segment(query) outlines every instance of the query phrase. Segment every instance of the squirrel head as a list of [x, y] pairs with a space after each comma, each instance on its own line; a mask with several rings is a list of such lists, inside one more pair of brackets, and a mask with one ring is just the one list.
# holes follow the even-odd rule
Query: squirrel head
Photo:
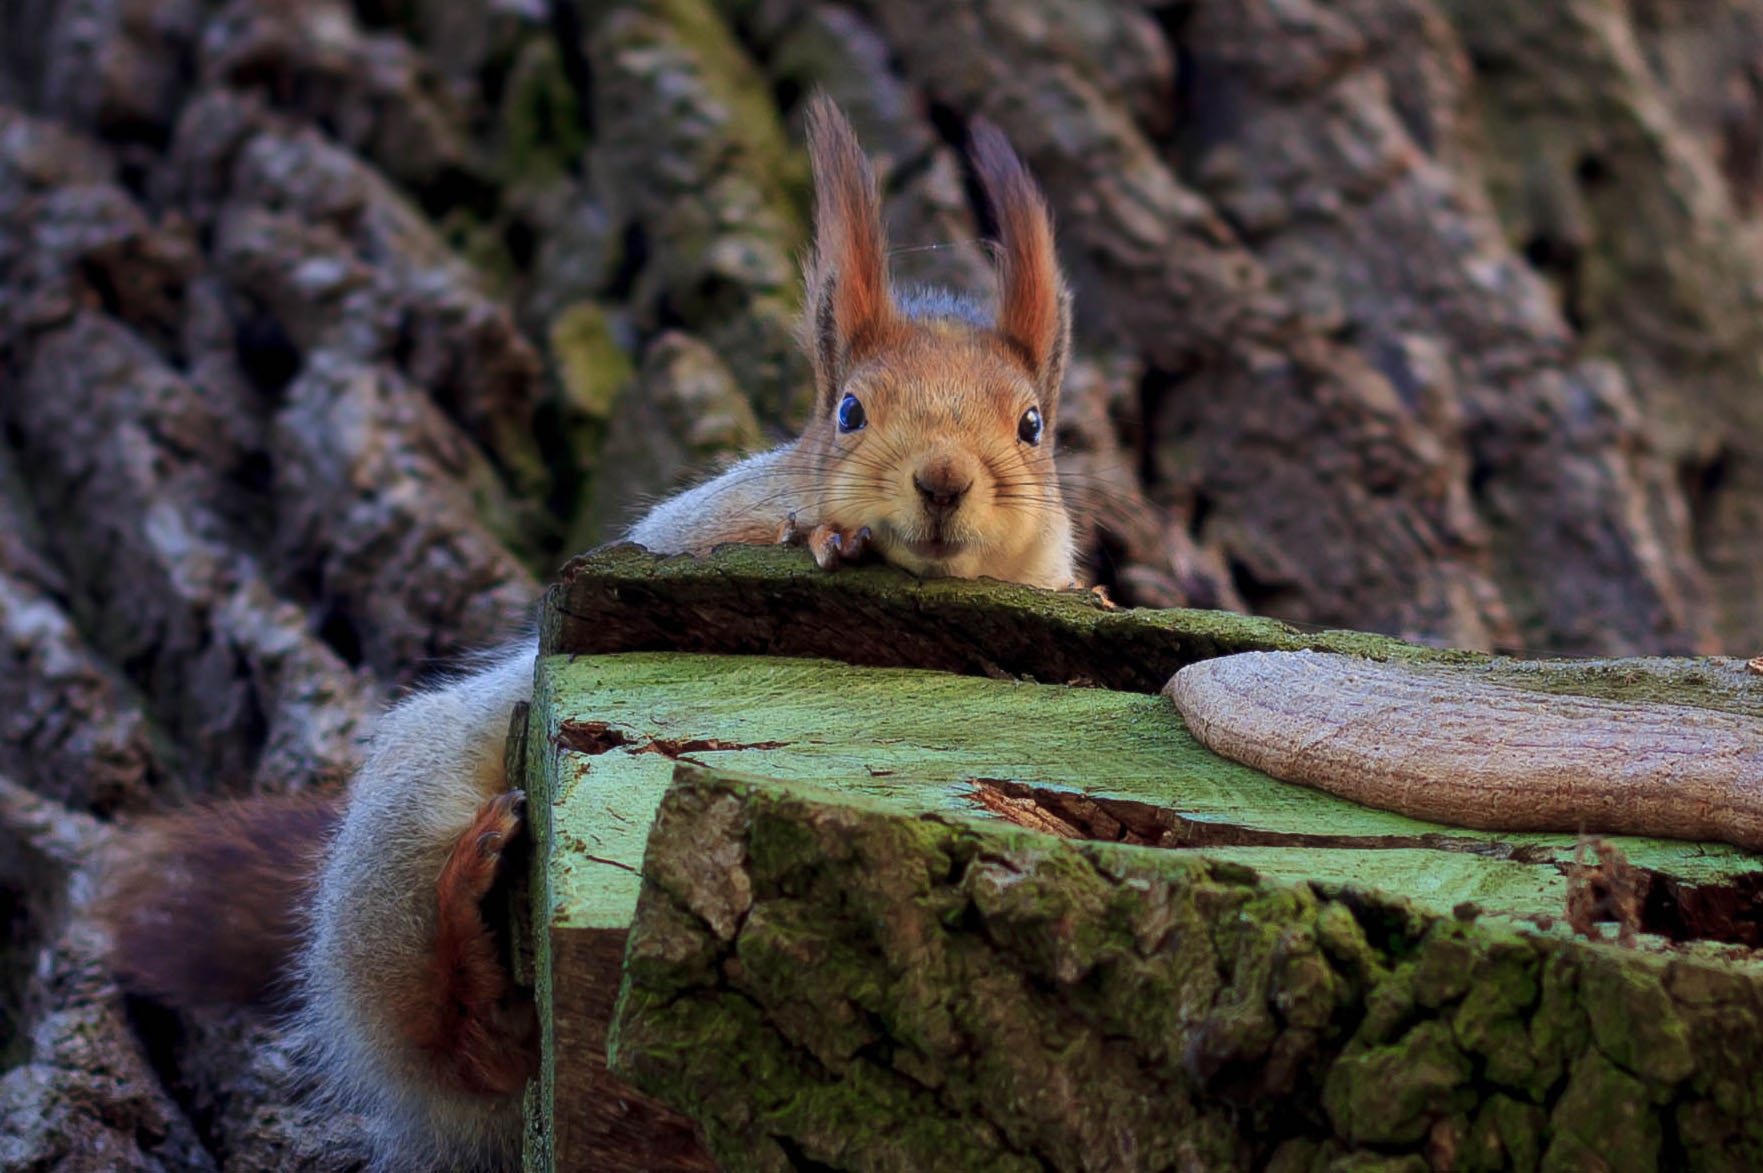
[[897, 297], [887, 274], [888, 247], [873, 176], [848, 122], [830, 99], [818, 94], [808, 107], [808, 143], [815, 180], [815, 240], [807, 267], [803, 334], [815, 377], [815, 404], [798, 449], [819, 469], [820, 517], [846, 527], [868, 526], [874, 546], [889, 561], [922, 575], [989, 576], [1063, 587], [1072, 579], [1072, 535], [1053, 460], [1053, 437], [1070, 336], [1070, 297], [1057, 263], [1051, 219], [1042, 195], [1000, 132], [987, 123], [975, 123], [971, 157], [998, 224], [996, 313], [944, 292]]

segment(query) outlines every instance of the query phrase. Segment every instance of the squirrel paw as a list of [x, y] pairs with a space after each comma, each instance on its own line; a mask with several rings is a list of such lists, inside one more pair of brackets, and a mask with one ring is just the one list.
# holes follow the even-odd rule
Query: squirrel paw
[[811, 531], [807, 538], [807, 545], [821, 570], [834, 570], [842, 562], [858, 562], [867, 551], [871, 535], [868, 527], [862, 527], [853, 532], [845, 531], [828, 524], [822, 524]]
[[523, 791], [511, 790], [485, 802], [478, 811], [472, 823], [457, 841], [438, 884], [438, 893], [443, 912], [467, 906], [474, 910], [491, 888], [499, 872], [504, 852], [523, 824], [526, 798]]
[[514, 789], [486, 801], [457, 840], [437, 882], [438, 920], [427, 987], [406, 1008], [406, 1035], [436, 1060], [440, 1074], [460, 1090], [486, 1096], [508, 1095], [519, 1090], [533, 1070], [535, 1054], [527, 1007], [509, 1004], [510, 982], [494, 933], [484, 919], [482, 903], [498, 877], [505, 853], [524, 822], [525, 794]]
[[820, 569], [829, 571], [835, 569], [843, 562], [858, 562], [868, 551], [871, 533], [867, 525], [854, 530], [845, 529], [829, 523], [823, 523], [808, 529], [802, 528], [793, 512], [780, 530], [779, 544], [806, 544]]

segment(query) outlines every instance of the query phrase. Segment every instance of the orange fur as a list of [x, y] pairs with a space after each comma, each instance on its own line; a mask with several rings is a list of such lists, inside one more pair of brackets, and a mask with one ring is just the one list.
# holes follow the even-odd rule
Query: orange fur
[[976, 119], [972, 130], [971, 153], [976, 172], [992, 206], [999, 231], [1000, 306], [997, 321], [998, 333], [1020, 348], [1048, 400], [1043, 409], [1050, 422], [1063, 373], [1069, 333], [1069, 294], [1059, 271], [1050, 214], [1040, 192], [1001, 132], [986, 120]]
[[[286, 979], [305, 928], [305, 911], [325, 844], [341, 818], [340, 795], [264, 796], [194, 809], [144, 821], [106, 870], [98, 915], [110, 929], [117, 972], [126, 988], [176, 1006], [277, 1004], [287, 1001]], [[482, 906], [498, 875], [503, 853], [520, 826], [520, 793], [495, 795], [457, 841], [436, 885], [439, 918], [424, 985], [401, 996], [400, 1014], [410, 1040], [431, 1056], [443, 1081], [471, 1094], [494, 1096], [518, 1091], [536, 1062], [529, 1014], [511, 998], [511, 983]]]
[[807, 313], [804, 324], [805, 340], [817, 379], [816, 417], [825, 417], [836, 403], [837, 387], [844, 372], [886, 343], [898, 318], [887, 279], [887, 246], [873, 174], [851, 127], [830, 99], [819, 93], [810, 100], [806, 120], [808, 146], [815, 182], [815, 244], [805, 271]]
[[406, 1036], [435, 1061], [437, 1073], [462, 1092], [497, 1097], [518, 1092], [536, 1068], [536, 1042], [525, 1006], [509, 1004], [511, 983], [494, 934], [483, 915], [483, 903], [498, 877], [504, 853], [520, 826], [524, 793], [511, 790], [488, 800], [455, 844], [436, 885], [439, 918], [424, 987], [410, 991], [400, 1013]]
[[144, 821], [106, 868], [98, 913], [110, 930], [119, 977], [127, 988], [180, 1007], [208, 1004], [266, 1004], [281, 999], [290, 959], [303, 931], [303, 904], [314, 880], [322, 849], [341, 818], [340, 796], [304, 794], [260, 797], [203, 807]]
[[[974, 166], [999, 220], [998, 309], [992, 321], [978, 304], [948, 293], [895, 298], [886, 275], [887, 243], [874, 181], [851, 127], [824, 94], [809, 102], [807, 129], [816, 190], [816, 246], [805, 270], [807, 295], [802, 334], [815, 372], [817, 405], [796, 444], [736, 469], [645, 519], [631, 534], [638, 542], [666, 541], [705, 505], [739, 498], [743, 508], [772, 503], [778, 512], [763, 525], [806, 540], [826, 569], [869, 549], [919, 575], [994, 576], [1053, 587], [1074, 585], [1072, 537], [1052, 458], [1054, 421], [1069, 341], [1069, 296], [1059, 270], [1047, 204], [1000, 133], [981, 122], [973, 137]], [[847, 397], [858, 400], [865, 423], [848, 431], [838, 426], [838, 406]], [[1041, 438], [1022, 442], [1018, 431], [1032, 409], [1043, 417]]]

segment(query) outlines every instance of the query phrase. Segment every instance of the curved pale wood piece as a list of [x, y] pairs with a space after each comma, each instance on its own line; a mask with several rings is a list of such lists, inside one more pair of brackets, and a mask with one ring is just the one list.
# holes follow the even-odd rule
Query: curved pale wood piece
[[1197, 739], [1215, 752], [1275, 777], [1411, 817], [1487, 831], [1579, 831], [1727, 842], [1749, 850], [1763, 850], [1763, 721], [1730, 713], [1674, 705], [1634, 705], [1581, 696], [1538, 693], [1405, 664], [1304, 651], [1238, 654], [1189, 665], [1174, 675], [1165, 688]]

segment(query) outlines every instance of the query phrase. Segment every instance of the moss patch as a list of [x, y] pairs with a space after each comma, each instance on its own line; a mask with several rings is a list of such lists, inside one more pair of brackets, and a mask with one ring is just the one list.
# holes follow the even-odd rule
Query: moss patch
[[577, 165], [587, 144], [587, 133], [580, 120], [579, 98], [563, 68], [560, 51], [554, 37], [542, 34], [525, 40], [511, 66], [498, 116], [496, 169], [504, 182], [511, 185], [537, 185], [561, 179]]
[[[1461, 1168], [1577, 1168], [1595, 1152], [1613, 1169], [1655, 1168], [1670, 1121], [1694, 1120], [1696, 1137], [1722, 1136], [1725, 1160], [1763, 1160], [1745, 1104], [1763, 1088], [1763, 1038], [1703, 1035], [1760, 992], [1755, 970], [1691, 964], [1416, 913], [1385, 897], [1332, 900], [1188, 857], [1105, 844], [1077, 844], [935, 816], [914, 820], [820, 800], [778, 785], [681, 766], [655, 827], [611, 1047], [616, 1070], [699, 1119], [719, 1160], [733, 1171], [801, 1166], [1086, 1169], [1100, 1152], [1136, 1167], [1424, 1168], [1446, 1146]], [[1632, 1014], [1641, 1009], [1691, 1044], [1690, 1062], [1647, 1066], [1638, 1053], [1663, 1053]], [[737, 878], [750, 897], [729, 935], [703, 898]], [[706, 871], [695, 846], [707, 834], [743, 844]], [[1626, 1038], [1648, 1073], [1639, 1075], [1610, 1053]], [[1746, 1074], [1702, 1053], [1743, 1052]], [[668, 879], [691, 857], [694, 884]], [[1673, 971], [1699, 974], [1674, 995]], [[1714, 1157], [1694, 1147], [1690, 1168]]]

